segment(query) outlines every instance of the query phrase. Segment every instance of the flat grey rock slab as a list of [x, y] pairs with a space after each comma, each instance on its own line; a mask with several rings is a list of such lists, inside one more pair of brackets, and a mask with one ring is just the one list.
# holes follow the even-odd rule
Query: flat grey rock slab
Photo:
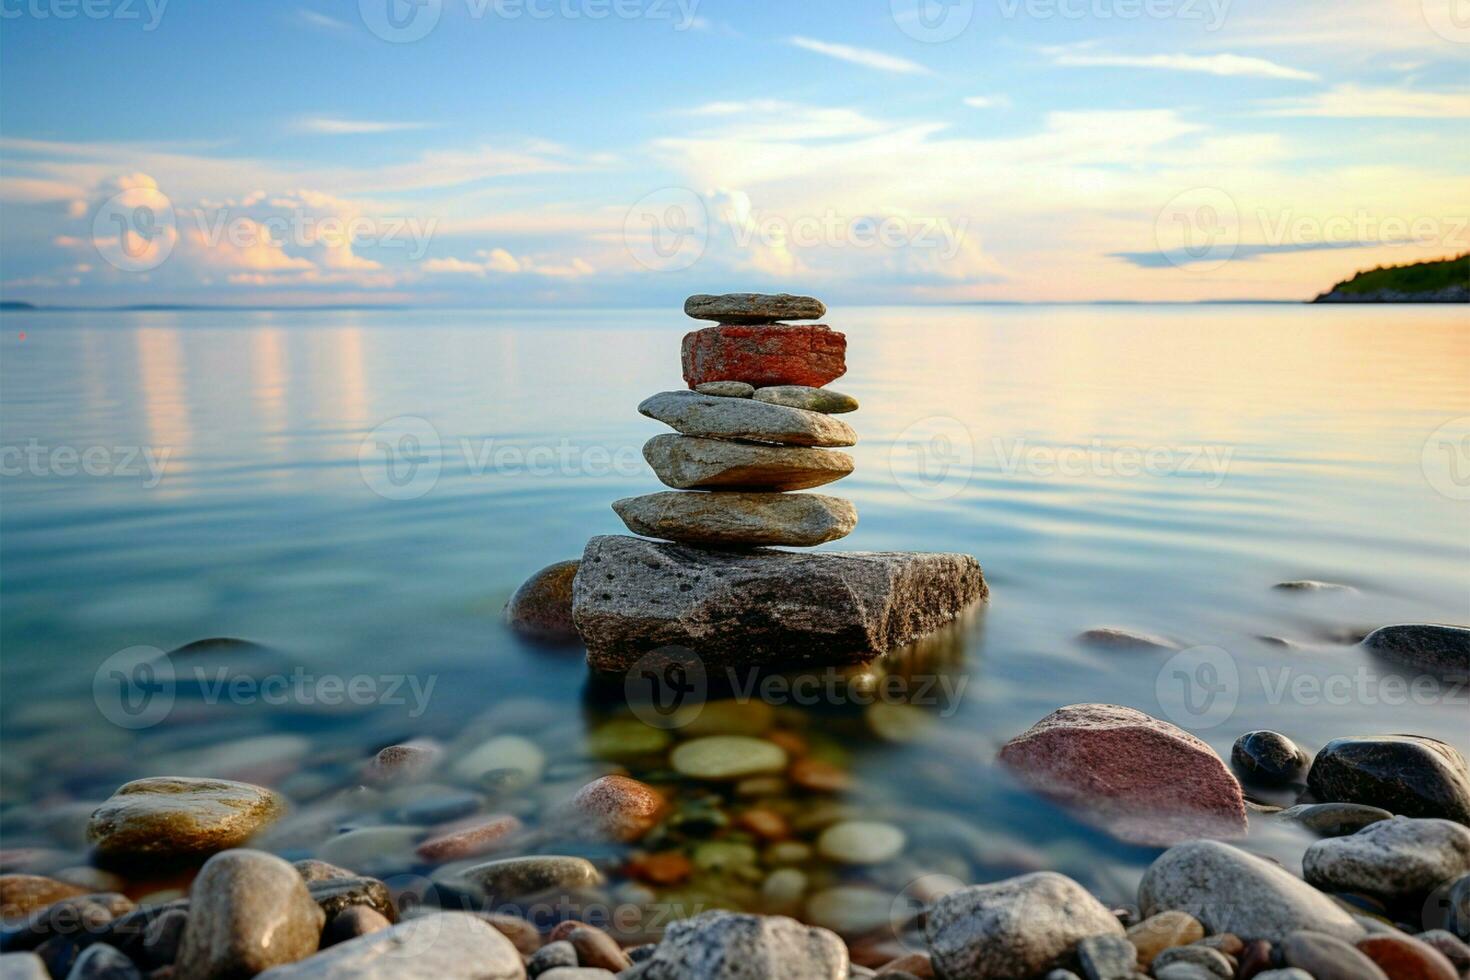
[[719, 295], [701, 294], [691, 296], [685, 301], [684, 312], [692, 318], [734, 324], [759, 324], [787, 320], [818, 320], [826, 314], [826, 305], [813, 297], [785, 294], [732, 293]]
[[615, 501], [611, 506], [632, 532], [652, 537], [717, 547], [814, 546], [844, 537], [857, 525], [857, 511], [850, 501], [826, 495], [736, 492], [690, 492], [668, 491]]
[[860, 663], [927, 635], [956, 619], [965, 609], [989, 597], [979, 562], [965, 554], [894, 552], [727, 552], [624, 536], [596, 536], [589, 541], [573, 589], [573, 618], [588, 648], [589, 666], [601, 671], [624, 672], [642, 656], [664, 647], [679, 646], [698, 656], [705, 666], [786, 666]]
[[710, 438], [802, 446], [843, 447], [856, 445], [857, 437], [853, 429], [842, 421], [824, 414], [753, 400], [706, 395], [685, 390], [662, 392], [646, 399], [637, 407], [641, 414], [665, 423], [682, 434]]
[[803, 447], [781, 447], [669, 434], [662, 434], [649, 440], [643, 448], [644, 458], [664, 484], [675, 489], [794, 491], [825, 485], [850, 474], [854, 467], [853, 457], [837, 450]]

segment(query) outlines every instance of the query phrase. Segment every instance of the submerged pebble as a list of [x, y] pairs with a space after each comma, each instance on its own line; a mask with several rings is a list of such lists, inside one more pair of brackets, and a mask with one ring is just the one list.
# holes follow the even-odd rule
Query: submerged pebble
[[817, 840], [817, 849], [824, 857], [846, 864], [876, 864], [891, 860], [902, 852], [906, 841], [903, 831], [889, 824], [869, 821], [848, 821], [834, 824], [823, 831]]
[[670, 762], [676, 771], [691, 778], [716, 781], [738, 780], [745, 777], [783, 771], [787, 763], [787, 753], [771, 742], [749, 736], [729, 735], [716, 735], [698, 738], [683, 743], [674, 749], [670, 756]]

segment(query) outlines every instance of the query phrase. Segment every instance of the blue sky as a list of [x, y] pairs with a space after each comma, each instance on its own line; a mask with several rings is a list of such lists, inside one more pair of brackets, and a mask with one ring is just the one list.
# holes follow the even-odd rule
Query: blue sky
[[695, 291], [778, 289], [813, 292], [837, 303], [1308, 297], [1356, 268], [1465, 251], [1470, 195], [1470, 20], [1454, 18], [1456, 0], [810, 0], [800, 4], [722, 0], [247, 0], [0, 0], [0, 288], [7, 299], [84, 304], [148, 302], [664, 305]]

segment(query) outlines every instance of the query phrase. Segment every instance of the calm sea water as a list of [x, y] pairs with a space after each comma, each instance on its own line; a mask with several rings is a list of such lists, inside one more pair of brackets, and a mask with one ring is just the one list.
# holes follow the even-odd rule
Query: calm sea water
[[[588, 680], [578, 652], [531, 647], [503, 628], [499, 610], [519, 582], [543, 564], [579, 555], [588, 536], [620, 531], [611, 500], [660, 488], [637, 451], [660, 427], [634, 410], [645, 395], [680, 386], [678, 343], [691, 324], [675, 311], [393, 312], [8, 313], [1, 319], [3, 682], [0, 693], [6, 845], [78, 850], [74, 820], [48, 822], [37, 813], [80, 811], [129, 777], [183, 771], [245, 776], [280, 787], [304, 808], [353, 780], [359, 762], [395, 739], [523, 729], [574, 782], [584, 735], [617, 710]], [[1063, 703], [1101, 701], [1130, 705], [1190, 728], [1224, 754], [1243, 731], [1278, 728], [1312, 751], [1333, 736], [1388, 732], [1428, 733], [1470, 752], [1464, 691], [1405, 692], [1352, 643], [1364, 631], [1392, 621], [1470, 622], [1470, 487], [1452, 455], [1470, 414], [1470, 332], [1461, 310], [1381, 307], [836, 308], [827, 321], [849, 336], [849, 374], [835, 386], [860, 398], [856, 474], [829, 489], [856, 501], [861, 524], [837, 549], [961, 550], [978, 556], [994, 592], [988, 607], [897, 669], [931, 678], [919, 730], [877, 735], [862, 704], [787, 705], [785, 715], [853, 774], [848, 803], [909, 826], [917, 854], [965, 853], [944, 868], [978, 880], [1050, 865], [1122, 898], [1154, 852], [1122, 845], [1032, 798], [990, 767], [995, 747]], [[299, 675], [285, 700], [243, 693], [210, 700], [182, 691], [157, 725], [120, 727], [108, 657], [137, 646], [166, 649], [221, 635], [255, 641], [273, 652], [213, 659], [234, 673]], [[1172, 638], [1187, 654], [1089, 650], [1076, 635], [1109, 624]], [[324, 677], [367, 678], [347, 701], [314, 684]], [[1322, 579], [1352, 590], [1285, 593], [1275, 582]]]

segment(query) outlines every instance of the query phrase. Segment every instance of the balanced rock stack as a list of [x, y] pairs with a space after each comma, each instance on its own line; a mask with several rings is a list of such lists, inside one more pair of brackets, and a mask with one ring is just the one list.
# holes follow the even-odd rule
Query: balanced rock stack
[[657, 436], [644, 445], [644, 457], [662, 482], [674, 490], [616, 501], [613, 508], [634, 533], [686, 543], [716, 547], [813, 546], [847, 536], [857, 523], [857, 512], [849, 501], [820, 494], [793, 493], [839, 480], [853, 470], [853, 458], [833, 448], [855, 445], [856, 435], [846, 423], [831, 416], [857, 409], [856, 399], [819, 387], [845, 373], [845, 337], [824, 326], [791, 325], [775, 320], [818, 318], [826, 311], [821, 303], [808, 297], [743, 295], [694, 297], [686, 302], [685, 311], [694, 318], [730, 321], [687, 334], [683, 346], [684, 378], [692, 389], [654, 394], [638, 406], [641, 414], [665, 423], [678, 432]]
[[848, 500], [806, 491], [852, 473], [853, 459], [839, 449], [856, 444], [856, 432], [837, 416], [857, 409], [857, 400], [823, 387], [845, 373], [846, 337], [824, 325], [782, 322], [821, 318], [826, 307], [814, 298], [789, 295], [734, 294], [690, 297], [685, 312], [717, 324], [687, 334], [681, 349], [686, 390], [661, 392], [643, 401], [638, 411], [676, 430], [650, 439], [643, 456], [669, 490], [616, 501], [613, 508], [632, 532], [646, 537], [598, 536], [589, 541], [572, 585], [572, 618], [594, 669], [624, 672], [644, 655], [671, 646], [694, 652], [708, 666], [863, 662], [947, 624], [988, 593], [978, 563], [970, 555], [899, 552], [811, 553], [770, 550], [770, 546], [813, 546], [845, 537], [857, 524], [856, 510]]

